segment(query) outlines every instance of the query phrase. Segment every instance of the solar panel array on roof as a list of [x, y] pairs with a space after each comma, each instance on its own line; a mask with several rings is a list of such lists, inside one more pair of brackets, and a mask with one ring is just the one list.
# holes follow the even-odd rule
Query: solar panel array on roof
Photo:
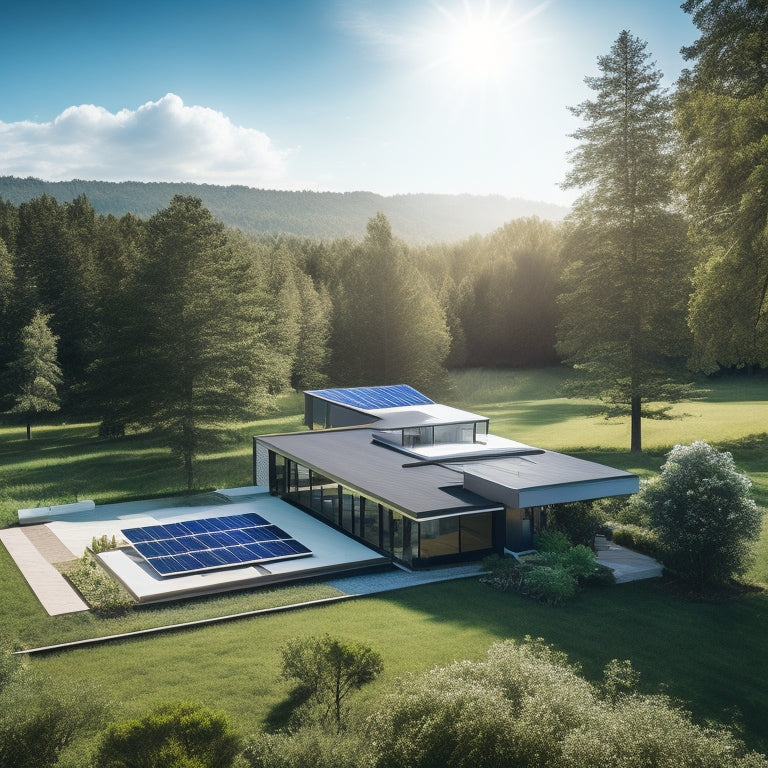
[[193, 520], [121, 530], [122, 534], [131, 542], [134, 548], [160, 576], [171, 576], [236, 566], [250, 565], [274, 560], [301, 557], [312, 554], [310, 550], [277, 526], [273, 525], [256, 513]]
[[329, 401], [363, 410], [374, 410], [407, 406], [433, 404], [432, 400], [408, 385], [400, 384], [395, 385], [318, 390], [307, 392], [308, 394], [322, 398]]

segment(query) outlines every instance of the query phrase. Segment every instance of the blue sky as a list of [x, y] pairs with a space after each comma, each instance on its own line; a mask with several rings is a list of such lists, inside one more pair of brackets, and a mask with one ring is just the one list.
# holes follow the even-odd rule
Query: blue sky
[[590, 96], [583, 77], [596, 74], [596, 57], [607, 52], [622, 28], [641, 38], [671, 87], [683, 66], [679, 48], [696, 40], [697, 32], [675, 0], [300, 0], [188, 2], [43, 2], [29, 0], [4, 7], [0, 53], [0, 173], [43, 178], [202, 182], [272, 188], [342, 191], [367, 190], [385, 194], [428, 192], [494, 194], [569, 204], [578, 192], [558, 188], [567, 168], [568, 135], [579, 125], [566, 109]]

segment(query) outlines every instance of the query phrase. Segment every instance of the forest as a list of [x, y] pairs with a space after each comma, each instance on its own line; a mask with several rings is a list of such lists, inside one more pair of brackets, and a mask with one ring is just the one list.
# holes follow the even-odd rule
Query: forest
[[128, 213], [147, 218], [168, 205], [174, 195], [199, 197], [214, 216], [228, 226], [252, 235], [271, 234], [323, 239], [364, 236], [367, 220], [380, 211], [387, 216], [397, 237], [413, 243], [427, 243], [459, 240], [477, 233], [488, 234], [510, 219], [533, 216], [559, 221], [569, 212], [564, 206], [496, 195], [413, 194], [385, 196], [363, 191], [341, 193], [258, 189], [241, 186], [221, 186], [206, 184], [158, 182], [113, 182], [76, 180], [56, 182], [0, 175], [0, 198], [18, 205], [47, 194], [61, 203], [73, 201], [84, 194], [99, 214], [121, 216]]
[[582, 121], [565, 186], [580, 192], [571, 214], [560, 224], [532, 217], [511, 220], [491, 233], [448, 243], [415, 245], [394, 236], [389, 218], [381, 211], [369, 217], [364, 238], [319, 238], [247, 233], [224, 225], [198, 196], [178, 195], [151, 216], [98, 214], [85, 194], [63, 204], [47, 193], [20, 204], [0, 199], [0, 408], [26, 417], [53, 410], [101, 422], [104, 436], [120, 436], [128, 426], [145, 426], [167, 431], [169, 445], [183, 458], [191, 488], [195, 453], [201, 442], [221, 435], [227, 422], [261, 414], [274, 395], [288, 389], [406, 382], [439, 397], [446, 369], [465, 367], [532, 367], [563, 363], [574, 370], [573, 389], [600, 397], [608, 415], [631, 414], [631, 450], [642, 451], [641, 419], [663, 417], [671, 402], [694, 395], [693, 373], [766, 367], [766, 307], [768, 288], [768, 148], [765, 141], [768, 105], [768, 11], [759, 3], [724, 4], [689, 2], [683, 4], [702, 33], [698, 41], [681, 52], [689, 64], [673, 94], [665, 90], [646, 43], [624, 30], [598, 62], [599, 75], [585, 79], [594, 97], [570, 108]]

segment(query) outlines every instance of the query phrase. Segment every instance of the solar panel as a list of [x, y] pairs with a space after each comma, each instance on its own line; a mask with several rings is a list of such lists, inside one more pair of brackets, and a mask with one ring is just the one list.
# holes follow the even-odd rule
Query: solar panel
[[408, 385], [400, 384], [396, 385], [350, 388], [342, 388], [310, 391], [306, 393], [332, 402], [364, 410], [374, 410], [407, 406], [434, 404], [432, 400]]
[[131, 543], [138, 554], [161, 576], [171, 576], [282, 559], [301, 557], [312, 554], [310, 550], [277, 526], [255, 513], [243, 514], [124, 529], [122, 533]]

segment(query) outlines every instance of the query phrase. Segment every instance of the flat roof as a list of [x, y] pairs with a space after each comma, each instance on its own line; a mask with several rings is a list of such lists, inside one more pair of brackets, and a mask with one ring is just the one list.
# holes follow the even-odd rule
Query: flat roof
[[258, 441], [273, 450], [364, 495], [411, 517], [421, 520], [458, 514], [489, 511], [499, 509], [499, 505], [464, 488], [461, 468], [451, 468], [437, 464], [408, 468], [402, 467], [406, 463], [412, 463], [413, 459], [399, 451], [372, 443], [374, 430], [369, 428], [352, 428], [338, 430], [312, 431], [256, 437]]
[[366, 428], [315, 431], [257, 437], [258, 441], [275, 451], [356, 491], [420, 520], [443, 516], [496, 509], [501, 505], [518, 508], [630, 494], [638, 490], [639, 481], [636, 475], [593, 462], [496, 437], [481, 451], [474, 445], [453, 445], [453, 455], [438, 455], [422, 449], [403, 451], [372, 441], [378, 429]]

